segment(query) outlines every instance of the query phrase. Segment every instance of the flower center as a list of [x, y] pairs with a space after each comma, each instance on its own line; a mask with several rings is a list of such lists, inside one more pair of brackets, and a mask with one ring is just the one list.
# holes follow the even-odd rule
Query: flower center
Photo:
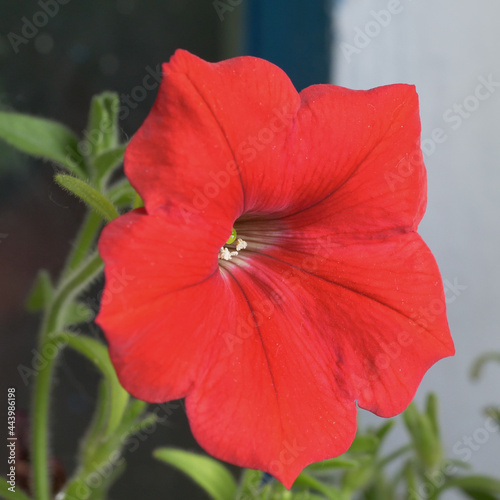
[[[237, 256], [239, 252], [247, 247], [247, 242], [242, 239], [237, 237], [236, 231], [233, 227], [231, 235], [227, 241], [225, 246], [221, 247], [218, 256], [219, 259], [228, 261]], [[237, 243], [234, 245], [235, 241]]]

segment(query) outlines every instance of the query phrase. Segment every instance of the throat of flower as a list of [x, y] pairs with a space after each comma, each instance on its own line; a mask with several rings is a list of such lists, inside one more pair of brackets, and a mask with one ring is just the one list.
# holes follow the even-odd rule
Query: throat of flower
[[227, 246], [223, 246], [220, 250], [218, 256], [219, 259], [228, 261], [239, 254], [240, 251], [247, 248], [247, 242], [240, 238], [236, 238], [236, 233], [233, 228], [233, 233], [229, 239], [226, 243]]

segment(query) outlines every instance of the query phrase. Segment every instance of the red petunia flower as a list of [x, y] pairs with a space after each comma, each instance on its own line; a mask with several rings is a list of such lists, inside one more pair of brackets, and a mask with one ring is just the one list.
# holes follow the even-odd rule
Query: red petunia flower
[[[109, 340], [111, 358], [124, 387], [138, 398], [155, 403], [185, 397], [187, 413], [194, 436], [203, 448], [222, 460], [271, 473], [289, 487], [305, 465], [346, 452], [356, 432], [356, 403], [384, 418], [400, 413], [409, 404], [426, 370], [438, 360], [454, 353], [446, 318], [443, 287], [435, 259], [416, 231], [426, 206], [426, 176], [419, 145], [420, 125], [415, 87], [397, 84], [359, 92], [331, 85], [316, 85], [297, 93], [287, 76], [278, 67], [257, 58], [242, 57], [211, 64], [181, 50], [163, 68], [163, 80], [154, 108], [126, 150], [125, 172], [146, 206], [122, 216], [105, 227], [98, 246], [105, 263], [106, 287], [98, 322]], [[234, 227], [239, 239], [226, 245]], [[117, 286], [117, 274], [129, 277]]]

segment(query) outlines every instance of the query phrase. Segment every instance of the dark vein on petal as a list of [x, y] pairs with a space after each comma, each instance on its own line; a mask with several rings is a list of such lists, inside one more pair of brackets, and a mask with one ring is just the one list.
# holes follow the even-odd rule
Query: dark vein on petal
[[311, 209], [320, 204], [333, 195], [345, 185], [358, 171], [363, 164], [367, 159], [379, 145], [386, 136], [389, 130], [390, 130], [396, 119], [395, 115], [398, 110], [403, 104], [400, 104], [395, 110], [393, 119], [384, 132], [381, 136], [380, 140], [374, 144], [374, 145], [367, 153], [358, 163], [354, 169], [344, 181], [339, 185], [335, 187], [325, 196], [320, 200], [315, 202], [310, 205], [291, 214], [285, 215], [279, 219], [283, 219], [294, 216], [301, 213]]
[[246, 302], [251, 313], [254, 324], [259, 336], [259, 337], [266, 361], [268, 368], [271, 380], [272, 386], [274, 391], [276, 402], [278, 409], [278, 413], [280, 417], [280, 425], [282, 433], [282, 437], [284, 435], [283, 430], [283, 426], [281, 418], [281, 413], [279, 409], [280, 405], [275, 381], [270, 362], [265, 345], [264, 344], [263, 337], [255, 317], [255, 314], [252, 307], [250, 302], [243, 288], [239, 282], [233, 274], [225, 267], [225, 272], [233, 279], [241, 293]]
[[237, 161], [235, 153], [229, 142], [227, 135], [222, 125], [213, 110], [204, 96], [186, 72], [185, 76], [205, 104], [207, 108], [211, 114], [219, 129], [225, 141], [230, 152], [237, 169], [241, 185], [243, 200], [243, 206], [242, 210], [244, 212], [246, 204], [245, 197], [245, 193], [241, 171], [238, 161]]
[[332, 196], [344, 186], [357, 172], [361, 166], [371, 154], [375, 148], [374, 148], [367, 153], [367, 154], [358, 164], [345, 180], [339, 185], [334, 188], [327, 194], [321, 199], [304, 208], [297, 211], [291, 214], [288, 214], [280, 218], [280, 220], [295, 216], [299, 214], [307, 211], [322, 203], [326, 200]]
[[287, 262], [279, 258], [254, 250], [253, 253], [263, 256], [275, 261], [279, 262], [285, 266], [289, 266], [304, 273], [328, 283], [337, 286], [353, 293], [359, 295], [375, 302], [397, 313], [413, 322], [417, 325], [425, 330], [444, 345], [446, 345], [444, 341], [433, 335], [429, 329], [419, 324], [411, 317], [390, 305], [382, 301], [359, 290], [347, 286], [338, 282], [328, 279]]

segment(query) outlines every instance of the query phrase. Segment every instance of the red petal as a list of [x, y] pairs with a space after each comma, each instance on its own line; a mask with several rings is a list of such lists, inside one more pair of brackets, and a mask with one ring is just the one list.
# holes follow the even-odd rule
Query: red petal
[[[274, 143], [284, 143], [285, 135], [299, 105], [299, 96], [284, 72], [268, 62], [250, 57], [240, 57], [214, 64], [206, 62], [184, 51], [177, 51], [169, 63], [163, 66], [164, 77], [153, 109], [127, 149], [125, 161], [126, 174], [144, 199], [148, 212], [163, 204], [174, 203], [190, 213], [205, 213], [211, 217], [223, 212], [230, 213], [234, 219], [242, 213], [244, 204], [247, 208], [262, 199], [279, 206], [283, 203], [276, 189], [276, 183], [266, 184], [278, 178], [274, 170], [282, 154], [281, 148], [276, 150]], [[284, 192], [285, 199], [289, 199], [289, 192]]]
[[[215, 226], [200, 230], [198, 224], [177, 225], [171, 211], [157, 210], [152, 216], [139, 209], [114, 221], [104, 229], [99, 246], [106, 265], [106, 290], [98, 320], [109, 342], [111, 358], [123, 386], [137, 397], [154, 403], [186, 396], [191, 427], [199, 442], [213, 455], [240, 465], [269, 471], [289, 486], [305, 465], [314, 461], [340, 454], [348, 448], [355, 434], [355, 405], [337, 387], [329, 372], [330, 354], [324, 345], [312, 343], [310, 338], [300, 336], [302, 330], [315, 327], [296, 322], [295, 307], [300, 299], [290, 293], [283, 313], [266, 309], [273, 283], [280, 290], [279, 276], [272, 271], [259, 282], [259, 275], [231, 266], [239, 275], [236, 282], [227, 271], [218, 272], [218, 264], [213, 258], [221, 244], [211, 244], [209, 234], [215, 239], [225, 236], [225, 229]], [[254, 322], [262, 313], [270, 315], [257, 329]]]
[[[229, 320], [218, 334], [219, 346], [213, 353], [214, 357], [206, 372], [186, 399], [186, 408], [193, 433], [198, 442], [211, 454], [219, 458], [241, 466], [267, 471], [289, 488], [303, 468], [310, 463], [342, 454], [348, 449], [354, 437], [356, 428], [356, 408], [353, 400], [336, 383], [336, 356], [329, 339], [320, 334], [322, 327], [313, 323], [314, 297], [308, 293], [300, 294], [290, 292], [280, 278], [278, 266], [270, 266], [252, 262], [252, 267], [232, 267], [223, 273], [237, 302], [234, 310], [226, 315]], [[279, 293], [284, 301], [277, 304], [270, 298]]]
[[338, 235], [310, 234], [309, 239], [295, 238], [291, 233], [282, 237], [283, 245], [279, 249], [277, 244], [265, 250], [252, 260], [252, 266], [266, 265], [282, 272], [283, 279], [291, 290], [301, 298], [305, 292], [317, 298], [315, 304], [307, 314], [319, 330], [327, 328], [332, 346], [343, 366], [341, 378], [337, 373], [337, 383], [343, 384], [344, 390], [363, 407], [383, 416], [392, 416], [404, 410], [412, 398], [423, 376], [429, 367], [441, 358], [453, 355], [454, 349], [446, 318], [446, 306], [441, 277], [433, 256], [418, 234], [412, 232], [387, 238], [361, 241]]
[[333, 210], [355, 208], [359, 222], [346, 216], [343, 226], [351, 232], [378, 219], [381, 226], [414, 226], [421, 219], [425, 206], [425, 173], [419, 146], [420, 127], [417, 97], [413, 86], [395, 85], [364, 91], [354, 91], [330, 85], [317, 85], [304, 90], [299, 96], [286, 75], [277, 67], [265, 61], [249, 57], [236, 58], [214, 64], [208, 63], [184, 51], [178, 51], [169, 64], [164, 65], [164, 77], [155, 106], [127, 149], [126, 158], [126, 173], [145, 201], [148, 212], [160, 205], [174, 203], [188, 213], [204, 213], [211, 217], [227, 213], [234, 219], [244, 211], [266, 213], [294, 213], [328, 200]]
[[[434, 259], [417, 234], [412, 233], [385, 240], [329, 246], [329, 253], [309, 254], [272, 248], [245, 258], [247, 265], [233, 266], [223, 273], [231, 276], [232, 290], [238, 302], [234, 316], [235, 324], [228, 323], [219, 339], [219, 349], [213, 351], [214, 361], [186, 400], [189, 418], [195, 437], [206, 450], [219, 458], [244, 466], [268, 471], [289, 487], [303, 467], [312, 462], [341, 454], [348, 449], [355, 432], [355, 399], [363, 407], [383, 416], [392, 416], [404, 410], [411, 400], [425, 372], [437, 360], [453, 354], [453, 346], [446, 322], [444, 297], [440, 278]], [[287, 245], [293, 247], [293, 240], [287, 239]]]
[[152, 402], [160, 402], [185, 396], [197, 377], [197, 371], [206, 361], [207, 354], [214, 344], [213, 338], [217, 331], [216, 325], [221, 322], [218, 289], [223, 286], [218, 269], [217, 252], [232, 230], [208, 221], [191, 219], [179, 225], [178, 211], [157, 210], [153, 215], [145, 215], [143, 210], [131, 212], [110, 223], [104, 230], [99, 243], [99, 250], [105, 262], [106, 285], [97, 322], [103, 328], [110, 346], [110, 354], [120, 380], [126, 389], [137, 397]]
[[419, 144], [420, 124], [417, 95], [413, 86], [393, 85], [365, 91], [355, 91], [329, 85], [309, 87], [301, 93], [302, 105], [298, 115], [297, 124], [289, 139], [294, 145], [288, 166], [296, 177], [294, 185], [294, 216], [287, 222], [294, 227], [328, 221], [329, 229], [339, 233], [372, 233], [401, 228], [416, 228], [424, 213], [426, 198], [426, 182], [425, 169]]

